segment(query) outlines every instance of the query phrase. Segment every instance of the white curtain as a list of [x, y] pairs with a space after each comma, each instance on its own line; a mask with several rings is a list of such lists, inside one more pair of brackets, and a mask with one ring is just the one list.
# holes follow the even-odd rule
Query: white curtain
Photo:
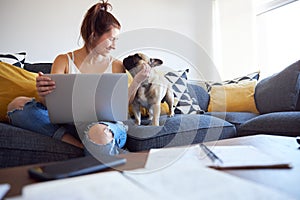
[[220, 72], [222, 80], [226, 80], [242, 76], [257, 70], [255, 51], [255, 11], [253, 7], [252, 0], [213, 0], [213, 34], [214, 60]]

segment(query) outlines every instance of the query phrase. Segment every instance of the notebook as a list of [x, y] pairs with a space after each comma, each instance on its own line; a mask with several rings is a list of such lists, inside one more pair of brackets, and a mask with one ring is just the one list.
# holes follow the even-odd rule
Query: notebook
[[182, 157], [188, 160], [191, 160], [199, 167], [203, 166], [211, 168], [220, 169], [246, 169], [277, 168], [292, 168], [292, 164], [290, 160], [272, 154], [268, 154], [257, 148], [253, 146], [249, 145], [243, 145], [213, 146], [207, 146], [211, 152], [217, 156], [223, 162], [215, 162], [211, 159], [209, 154], [200, 147], [200, 145], [192, 145], [194, 146], [172, 147], [168, 148], [150, 149], [147, 161], [145, 166], [147, 169], [156, 170], [169, 165], [177, 160]]
[[221, 169], [245, 169], [268, 168], [292, 168], [292, 164], [289, 160], [285, 160], [282, 158], [278, 158], [265, 153], [261, 151], [257, 148], [253, 146], [249, 145], [232, 145], [228, 146], [207, 146], [212, 154], [216, 155], [222, 162], [215, 162], [214, 159], [211, 159], [210, 155], [202, 149], [200, 151], [199, 157], [202, 162], [207, 166], [212, 168]]
[[57, 124], [66, 123], [83, 122], [106, 121], [123, 121], [127, 119], [128, 113], [128, 76], [124, 73], [106, 73], [102, 74], [45, 74], [56, 82], [56, 89], [45, 97], [46, 104], [49, 114], [50, 121]]

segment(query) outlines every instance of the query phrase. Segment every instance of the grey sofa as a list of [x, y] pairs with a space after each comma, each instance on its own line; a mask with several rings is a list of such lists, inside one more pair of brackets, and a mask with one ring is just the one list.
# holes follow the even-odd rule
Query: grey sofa
[[[207, 111], [203, 114], [177, 114], [173, 117], [169, 118], [163, 114], [160, 119], [160, 127], [149, 126], [149, 121], [143, 118], [141, 126], [135, 126], [133, 118], [123, 122], [129, 126], [126, 146], [127, 150], [134, 152], [146, 150], [153, 148], [187, 145], [207, 141], [212, 141], [254, 134], [267, 134], [291, 136], [296, 136], [300, 135], [300, 99], [299, 95], [300, 83], [300, 60], [277, 74], [262, 80], [257, 85], [255, 91], [255, 98], [256, 106], [260, 114], [245, 112], [207, 112], [210, 96], [208, 92], [203, 87], [193, 84], [188, 84], [188, 88], [191, 92], [191, 96], [195, 98], [203, 110]], [[76, 157], [84, 156], [83, 150], [58, 140], [16, 127], [0, 121], [0, 168], [38, 163], [64, 160]], [[42, 71], [46, 73], [50, 72], [51, 63], [39, 63], [31, 64], [27, 63], [24, 68], [27, 70], [35, 72]]]

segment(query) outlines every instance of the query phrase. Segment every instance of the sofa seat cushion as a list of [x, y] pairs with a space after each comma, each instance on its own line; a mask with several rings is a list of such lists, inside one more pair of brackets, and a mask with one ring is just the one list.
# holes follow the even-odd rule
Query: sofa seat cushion
[[236, 131], [235, 126], [221, 119], [212, 116], [206, 115], [190, 114], [186, 115], [182, 114], [178, 114], [173, 117], [161, 116], [160, 121], [160, 126], [155, 126], [145, 125], [150, 122], [146, 120], [142, 121], [144, 125], [137, 126], [134, 124], [134, 120], [131, 119], [124, 122], [128, 127], [128, 135], [126, 144], [126, 148], [130, 151], [137, 151], [148, 150], [152, 148], [158, 148], [176, 146], [187, 145], [196, 143], [200, 143], [206, 141], [210, 141], [234, 137], [236, 136]]
[[29, 131], [9, 125], [10, 124], [0, 123], [0, 168], [9, 167], [39, 163], [67, 160], [68, 159], [77, 157], [84, 156], [84, 153], [82, 149], [55, 139]]
[[276, 135], [293, 136], [299, 136], [300, 124], [300, 112], [273, 112], [275, 113], [271, 113], [260, 115], [254, 118], [249, 120], [243, 124], [238, 128], [238, 135], [241, 136], [250, 135], [259, 133]]
[[249, 112], [207, 112], [206, 115], [210, 115], [224, 120], [230, 123], [236, 125], [234, 126], [238, 126], [253, 118], [258, 116], [260, 114]]

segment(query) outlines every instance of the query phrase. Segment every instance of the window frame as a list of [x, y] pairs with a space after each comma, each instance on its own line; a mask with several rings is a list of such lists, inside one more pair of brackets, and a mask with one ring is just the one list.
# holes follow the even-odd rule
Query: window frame
[[286, 5], [292, 3], [296, 1], [299, 1], [297, 0], [266, 0], [261, 3], [258, 3], [256, 10], [256, 14], [257, 16], [273, 10]]

